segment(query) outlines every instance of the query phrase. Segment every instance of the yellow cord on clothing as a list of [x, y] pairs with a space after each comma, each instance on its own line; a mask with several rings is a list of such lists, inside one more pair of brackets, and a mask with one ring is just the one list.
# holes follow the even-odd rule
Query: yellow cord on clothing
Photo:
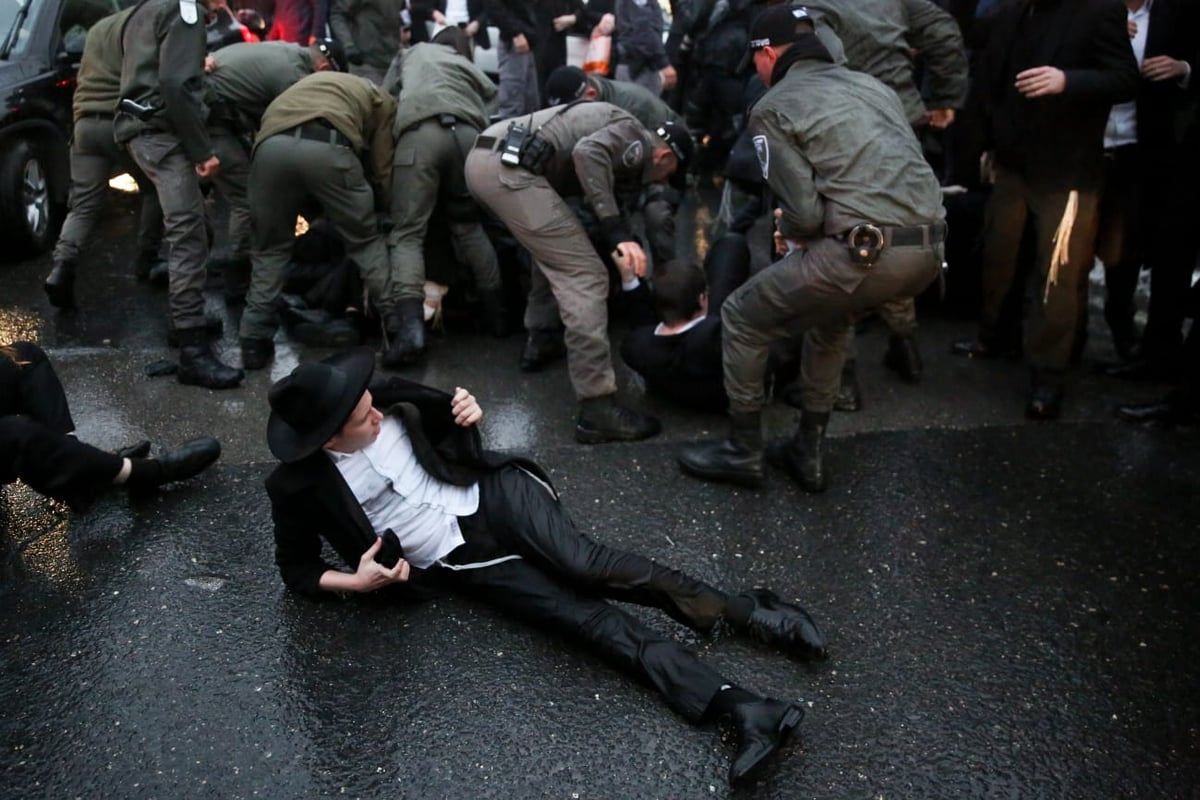
[[1070, 190], [1065, 209], [1053, 239], [1055, 245], [1051, 254], [1048, 274], [1043, 297], [1043, 303], [1047, 300], [1052, 286], [1057, 285], [1059, 267], [1066, 264], [1069, 258], [1070, 238], [1077, 215], [1079, 194], [1077, 190]]

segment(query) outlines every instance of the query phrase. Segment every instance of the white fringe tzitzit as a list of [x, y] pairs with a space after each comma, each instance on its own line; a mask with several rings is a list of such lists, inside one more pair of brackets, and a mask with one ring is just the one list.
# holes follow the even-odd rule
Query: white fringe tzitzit
[[1057, 285], [1059, 267], [1067, 263], [1069, 256], [1070, 240], [1078, 209], [1078, 190], [1070, 190], [1064, 212], [1053, 239], [1055, 245], [1051, 253], [1049, 270], [1043, 296], [1043, 303], [1047, 300], [1052, 286]]

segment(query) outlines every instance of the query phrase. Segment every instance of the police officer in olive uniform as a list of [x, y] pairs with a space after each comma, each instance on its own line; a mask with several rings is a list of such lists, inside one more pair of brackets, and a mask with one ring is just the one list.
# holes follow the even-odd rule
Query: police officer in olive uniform
[[677, 457], [684, 471], [705, 479], [756, 485], [762, 481], [764, 452], [760, 415], [764, 399], [764, 379], [770, 343], [805, 330], [801, 370], [801, 421], [794, 438], [773, 442], [765, 456], [793, 476], [806, 491], [821, 491], [826, 487], [821, 450], [829, 414], [835, 399], [849, 335], [851, 315], [895, 297], [914, 296], [936, 279], [942, 264], [945, 229], [939, 184], [923, 156], [896, 93], [874, 78], [837, 65], [813, 32], [811, 21], [802, 7], [775, 6], [764, 11], [751, 25], [750, 49], [758, 74], [771, 89], [752, 107], [749, 125], [764, 176], [781, 204], [780, 232], [795, 248], [787, 256], [750, 278], [722, 306], [724, 383], [730, 399], [731, 432], [728, 439], [686, 446]]
[[[826, 42], [831, 31], [844, 51], [847, 67], [876, 77], [899, 94], [908, 121], [920, 135], [926, 128], [943, 130], [953, 123], [957, 110], [965, 105], [968, 87], [968, 66], [962, 34], [954, 17], [929, 0], [806, 0], [802, 4], [814, 18], [818, 34]], [[914, 297], [898, 297], [882, 304], [877, 311], [891, 333], [884, 364], [907, 382], [918, 382], [924, 366], [915, 339], [917, 324]], [[920, 53], [925, 98], [917, 85], [913, 65], [912, 51]], [[848, 362], [850, 379], [856, 383], [852, 362]]]
[[213, 353], [207, 341], [203, 291], [208, 250], [204, 203], [199, 180], [213, 178], [221, 168], [205, 126], [207, 113], [203, 101], [203, 79], [206, 50], [205, 3], [188, 0], [144, 0], [125, 21], [122, 37], [123, 57], [118, 108], [114, 123], [114, 134], [157, 188], [164, 215], [164, 235], [169, 245], [170, 297], [171, 315], [180, 345], [178, 381], [218, 390], [237, 386], [244, 377], [243, 371], [223, 364]]
[[379, 226], [377, 212], [386, 212], [390, 201], [393, 153], [392, 127], [397, 103], [381, 88], [358, 76], [332, 71], [313, 72], [284, 91], [267, 107], [257, 136], [251, 161], [249, 199], [253, 225], [252, 269], [250, 286], [240, 328], [243, 364], [252, 370], [266, 366], [274, 352], [273, 337], [278, 327], [277, 306], [282, 290], [284, 270], [291, 256], [297, 216], [311, 200], [316, 202], [345, 244], [347, 257], [356, 264], [372, 301], [389, 323], [395, 316], [397, 298], [389, 262], [386, 239]]
[[581, 102], [546, 109], [493, 125], [480, 136], [466, 162], [467, 183], [474, 197], [506, 225], [521, 245], [527, 249], [550, 284], [559, 309], [527, 307], [526, 324], [532, 338], [540, 326], [557, 319], [559, 311], [565, 324], [569, 371], [580, 406], [575, 438], [582, 443], [645, 439], [661, 430], [659, 421], [615, 403], [616, 385], [607, 333], [608, 271], [564, 197], [582, 194], [603, 231], [607, 249], [633, 261], [638, 274], [644, 274], [646, 257], [617, 206], [616, 194], [668, 179], [691, 152], [681, 141], [688, 133], [667, 122], [651, 133], [627, 112], [607, 103]]
[[134, 12], [130, 9], [102, 18], [89, 29], [81, 59], [73, 101], [74, 126], [70, 154], [71, 187], [70, 208], [53, 253], [53, 267], [43, 286], [51, 304], [62, 309], [75, 307], [74, 285], [77, 263], [104, 205], [110, 177], [117, 170], [133, 174], [143, 192], [138, 233], [139, 250], [135, 270], [140, 279], [149, 279], [152, 268], [157, 264], [162, 226], [162, 213], [154, 186], [113, 139], [113, 116], [119, 96], [122, 59], [120, 36], [123, 23]]
[[329, 17], [333, 37], [344, 46], [351, 73], [368, 79], [378, 85], [382, 85], [385, 74], [393, 58], [400, 51], [401, 13], [405, 4], [402, 0], [332, 0]]
[[339, 44], [331, 40], [322, 40], [306, 47], [286, 42], [240, 43], [224, 47], [213, 53], [213, 67], [206, 77], [205, 90], [210, 138], [222, 166], [214, 183], [229, 205], [229, 237], [230, 257], [222, 266], [227, 301], [238, 303], [244, 300], [250, 273], [251, 223], [247, 195], [250, 166], [250, 148], [266, 108], [281, 93], [302, 78], [316, 71], [345, 68], [345, 58]]
[[[686, 122], [659, 97], [643, 86], [625, 81], [614, 81], [598, 75], [590, 74], [575, 66], [563, 66], [555, 69], [548, 78], [542, 95], [548, 99], [547, 105], [558, 105], [580, 99], [598, 100], [612, 104], [630, 113], [646, 128], [653, 130], [666, 119], [686, 130]], [[685, 173], [677, 171], [672, 186], [662, 183], [647, 187], [638, 200], [653, 258], [657, 265], [676, 258], [676, 216], [682, 199], [680, 189], [684, 185]]]
[[[481, 224], [479, 210], [466, 185], [462, 167], [478, 133], [488, 125], [489, 106], [497, 94], [494, 83], [466, 57], [469, 44], [464, 33], [457, 26], [442, 30], [432, 43], [419, 43], [403, 51], [396, 73], [400, 93], [393, 131], [396, 138], [392, 183], [392, 229], [388, 237], [393, 272], [399, 283], [397, 332], [383, 361], [388, 367], [417, 362], [425, 352], [424, 287], [426, 276], [424, 244], [430, 218], [436, 209], [445, 214], [456, 258], [471, 270], [480, 299], [486, 328], [498, 336], [505, 332], [501, 280], [496, 253]], [[442, 44], [443, 38], [459, 43], [460, 49]]]

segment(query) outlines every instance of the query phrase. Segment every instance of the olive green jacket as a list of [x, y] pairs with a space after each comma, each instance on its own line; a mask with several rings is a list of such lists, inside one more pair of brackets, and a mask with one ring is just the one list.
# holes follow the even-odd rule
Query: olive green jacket
[[235, 132], [252, 136], [257, 132], [263, 115], [270, 103], [284, 91], [314, 70], [313, 57], [306, 47], [287, 42], [236, 43], [214, 52], [216, 67], [206, 78], [206, 98], [210, 111], [210, 124], [222, 125]]
[[896, 94], [872, 76], [821, 60], [800, 60], [752, 106], [748, 126], [765, 178], [784, 210], [779, 229], [787, 238], [802, 239], [841, 234], [860, 222], [899, 226], [931, 223], [945, 218], [938, 181], [925, 159]]
[[303, 123], [319, 119], [324, 120], [346, 136], [363, 161], [364, 169], [383, 208], [390, 202], [393, 150], [392, 125], [397, 103], [379, 87], [362, 78], [342, 72], [322, 71], [306, 76], [281, 93], [265, 110], [255, 146], [271, 136], [294, 128]]
[[393, 86], [384, 85], [390, 94], [400, 93], [393, 131], [395, 137], [424, 120], [445, 114], [454, 116], [480, 130], [488, 125], [490, 104], [497, 94], [496, 86], [486, 74], [451, 48], [440, 44], [418, 43], [402, 52], [398, 70], [390, 70], [389, 74], [396, 73]]
[[134, 10], [132, 8], [108, 16], [95, 23], [88, 31], [77, 76], [77, 83], [73, 96], [73, 118], [76, 122], [83, 114], [114, 114], [120, 94], [120, 85], [122, 62], [121, 27]]
[[205, 20], [208, 8], [207, 0], [147, 0], [135, 8], [124, 27], [120, 96], [159, 110], [148, 121], [118, 110], [114, 122], [114, 136], [122, 144], [147, 129], [173, 133], [180, 141], [185, 154], [192, 163], [202, 163], [214, 155], [205, 124], [208, 113], [203, 101], [204, 61], [207, 52]]
[[630, 113], [645, 127], [650, 130], [655, 130], [665, 121], [671, 120], [687, 128], [683, 118], [657, 96], [641, 85], [625, 81], [616, 81], [597, 75], [588, 75], [589, 84], [597, 90], [596, 100], [609, 103]]

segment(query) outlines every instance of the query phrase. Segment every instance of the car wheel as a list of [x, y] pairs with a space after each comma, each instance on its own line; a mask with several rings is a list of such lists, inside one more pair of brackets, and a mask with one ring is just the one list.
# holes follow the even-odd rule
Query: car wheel
[[61, 217], [61, 209], [55, 195], [51, 172], [43, 150], [27, 139], [16, 138], [6, 142], [0, 156], [0, 227], [9, 246], [3, 255], [23, 256], [42, 252], [54, 243]]

